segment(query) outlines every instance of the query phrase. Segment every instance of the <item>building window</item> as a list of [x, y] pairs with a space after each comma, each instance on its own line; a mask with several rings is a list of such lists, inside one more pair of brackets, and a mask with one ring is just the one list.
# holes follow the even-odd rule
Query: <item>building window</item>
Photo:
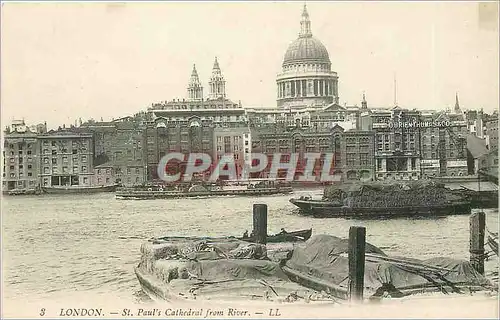
[[28, 175], [30, 177], [32, 177], [32, 172], [28, 172], [27, 176]]
[[355, 158], [356, 160], [356, 154], [347, 154], [346, 165], [349, 166], [354, 166], [356, 161]]
[[52, 163], [53, 165], [57, 165], [57, 158], [52, 158]]
[[85, 172], [83, 173], [87, 172], [87, 167], [86, 166], [82, 166], [82, 172]]
[[68, 167], [65, 166], [61, 169], [63, 169], [63, 173], [67, 173], [68, 171]]
[[83, 183], [86, 184], [88, 183], [88, 178], [86, 177], [83, 178]]
[[73, 173], [78, 173], [78, 166], [73, 166]]
[[52, 155], [57, 155], [57, 150], [52, 150]]
[[68, 162], [68, 158], [69, 157], [65, 156], [63, 158], [63, 163], [67, 163]]
[[101, 170], [99, 169], [97, 169], [97, 174], [101, 174]]
[[82, 155], [82, 162], [85, 162], [83, 163], [87, 162], [87, 156], [86, 155]]
[[360, 156], [360, 165], [367, 165], [369, 164], [368, 155], [367, 153], [361, 153]]
[[109, 179], [110, 180], [108, 176], [106, 179], [106, 183], [109, 183]]
[[44, 174], [49, 174], [50, 172], [50, 168], [48, 167], [44, 167]]
[[140, 169], [138, 168], [136, 168], [135, 172], [136, 170], [136, 174], [140, 174]]

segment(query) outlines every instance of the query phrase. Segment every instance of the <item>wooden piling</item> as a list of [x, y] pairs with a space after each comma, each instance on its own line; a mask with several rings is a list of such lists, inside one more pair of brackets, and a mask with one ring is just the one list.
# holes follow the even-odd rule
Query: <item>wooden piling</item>
[[485, 251], [484, 247], [485, 231], [485, 212], [475, 212], [470, 217], [470, 250], [469, 248], [470, 256], [470, 262], [475, 270], [484, 276], [484, 263]]
[[253, 231], [256, 243], [265, 244], [267, 243], [267, 204], [253, 204]]
[[363, 299], [364, 279], [365, 261], [365, 250], [366, 232], [366, 228], [353, 226], [349, 230], [348, 254], [349, 268], [349, 299], [352, 301], [356, 301], [361, 302]]

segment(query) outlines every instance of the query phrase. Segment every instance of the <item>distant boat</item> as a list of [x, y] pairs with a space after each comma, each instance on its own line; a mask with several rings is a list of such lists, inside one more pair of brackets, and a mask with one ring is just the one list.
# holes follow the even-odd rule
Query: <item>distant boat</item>
[[110, 185], [106, 186], [61, 186], [41, 187], [44, 193], [53, 194], [67, 194], [90, 193], [113, 192], [117, 189], [117, 185]]
[[11, 190], [1, 192], [5, 195], [13, 196], [24, 195], [36, 195], [40, 194], [40, 190], [34, 189], [13, 189]]
[[167, 199], [190, 198], [202, 198], [220, 196], [264, 196], [285, 194], [289, 194], [293, 192], [293, 189], [289, 186], [260, 185], [250, 187], [249, 185], [239, 186], [227, 186], [223, 187], [219, 186], [210, 186], [194, 185], [185, 190], [166, 190], [160, 187], [154, 189], [150, 187], [146, 190], [119, 190], [116, 194], [116, 199], [125, 200], [136, 200]]

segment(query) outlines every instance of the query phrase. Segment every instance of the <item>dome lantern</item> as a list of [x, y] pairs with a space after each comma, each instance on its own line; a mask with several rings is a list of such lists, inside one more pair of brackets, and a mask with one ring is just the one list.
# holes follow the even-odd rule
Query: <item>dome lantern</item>
[[311, 29], [311, 23], [306, 5], [304, 7], [300, 24], [300, 31], [298, 39], [290, 44], [285, 54], [283, 62], [283, 67], [294, 64], [309, 63], [317, 63], [330, 65], [330, 61], [328, 52], [325, 46], [317, 39], [313, 37]]
[[304, 4], [301, 23], [301, 30], [299, 36], [300, 37], [312, 37], [311, 27], [309, 18], [309, 14], [308, 14], [306, 5]]

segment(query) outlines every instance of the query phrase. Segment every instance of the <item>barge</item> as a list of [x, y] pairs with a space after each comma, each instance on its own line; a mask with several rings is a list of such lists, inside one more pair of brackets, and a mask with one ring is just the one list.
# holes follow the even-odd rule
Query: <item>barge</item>
[[290, 199], [290, 202], [300, 209], [300, 213], [317, 217], [351, 217], [355, 218], [386, 217], [439, 216], [470, 214], [472, 207], [470, 201], [453, 193], [442, 185], [434, 182], [409, 182], [373, 183], [354, 183], [337, 186], [330, 186], [326, 188], [322, 199], [313, 199], [309, 197], [305, 197]]
[[116, 199], [125, 200], [142, 200], [165, 199], [194, 198], [201, 198], [221, 196], [258, 196], [281, 195], [289, 194], [293, 192], [292, 186], [282, 185], [260, 185], [256, 186], [252, 185], [240, 186], [226, 186], [204, 185], [195, 185], [184, 189], [171, 190], [161, 187], [151, 187], [146, 190], [140, 189], [129, 190], [125, 189], [116, 192]]
[[45, 187], [41, 187], [42, 193], [55, 194], [85, 194], [92, 193], [111, 192], [115, 192], [117, 185], [109, 185], [107, 186], [59, 186]]
[[[328, 235], [316, 235], [305, 242], [285, 247], [286, 243], [265, 245], [246, 242], [233, 238], [173, 238], [163, 241], [150, 241], [141, 245], [141, 260], [134, 270], [144, 292], [155, 300], [196, 302], [207, 301], [259, 301], [263, 303], [292, 302], [319, 302], [324, 301], [340, 303], [349, 297], [349, 277], [348, 240]], [[423, 260], [387, 256], [381, 249], [366, 242], [366, 253], [364, 291], [365, 297], [371, 299], [380, 299], [386, 296], [397, 298], [426, 292], [459, 293], [471, 294], [475, 291], [489, 292], [496, 289], [495, 285], [474, 269], [469, 261], [439, 257]]]
[[471, 214], [471, 205], [467, 202], [461, 202], [437, 205], [407, 206], [377, 207], [366, 206], [354, 207], [344, 206], [334, 202], [323, 200], [315, 200], [307, 198], [299, 198], [297, 199], [290, 199], [290, 202], [298, 207], [303, 214], [320, 218], [329, 217], [351, 217], [356, 218], [367, 217], [404, 217], [413, 216], [417, 217], [432, 216]]

